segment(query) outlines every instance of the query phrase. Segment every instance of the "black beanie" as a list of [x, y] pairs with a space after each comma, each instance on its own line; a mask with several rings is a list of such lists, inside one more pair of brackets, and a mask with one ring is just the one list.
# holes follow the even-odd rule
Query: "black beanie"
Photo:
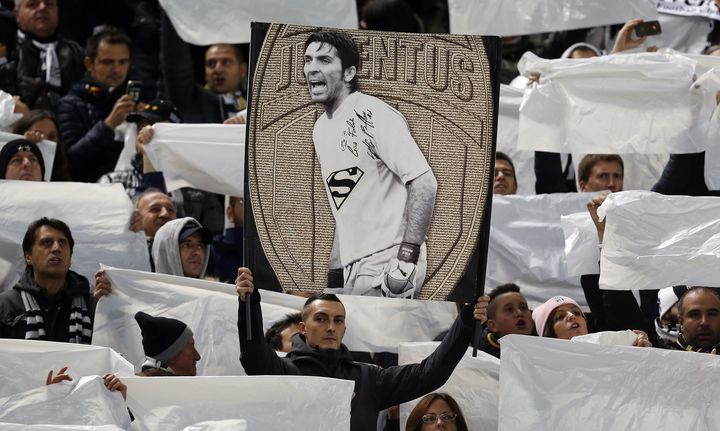
[[0, 179], [5, 179], [5, 176], [8, 164], [13, 156], [19, 151], [30, 151], [36, 156], [39, 162], [41, 170], [41, 178], [44, 179], [45, 175], [45, 165], [43, 156], [36, 144], [26, 139], [16, 139], [6, 143], [0, 150]]
[[178, 355], [188, 343], [191, 339], [193, 335], [192, 331], [182, 322], [176, 319], [160, 317], [154, 317], [142, 312], [136, 312], [135, 319], [141, 328], [143, 348], [146, 356], [159, 362], [164, 366]]

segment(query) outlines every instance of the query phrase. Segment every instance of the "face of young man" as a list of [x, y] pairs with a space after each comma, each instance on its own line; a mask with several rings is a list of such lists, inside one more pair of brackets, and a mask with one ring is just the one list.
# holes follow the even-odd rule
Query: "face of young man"
[[684, 314], [680, 319], [681, 327], [681, 332], [686, 342], [690, 345], [697, 347], [708, 348], [712, 348], [720, 342], [720, 299], [713, 293], [701, 289], [690, 292], [683, 298]]
[[129, 47], [124, 44], [109, 44], [104, 41], [99, 43], [96, 58], [92, 61], [89, 57], [85, 57], [84, 62], [86, 68], [90, 76], [93, 81], [107, 86], [113, 88], [122, 84], [125, 80], [129, 71], [130, 65], [130, 54]]
[[280, 334], [282, 342], [282, 352], [290, 352], [292, 345], [292, 336], [301, 331], [298, 324], [292, 324], [282, 330]]
[[585, 192], [596, 192], [606, 190], [613, 192], [623, 191], [623, 169], [619, 163], [614, 161], [609, 162], [605, 161], [598, 161], [592, 168], [587, 181], [580, 181], [580, 191]]
[[16, 20], [20, 29], [37, 37], [44, 38], [50, 37], [55, 33], [58, 23], [58, 11], [57, 0], [18, 0], [16, 3], [15, 12]]
[[168, 362], [168, 366], [172, 369], [175, 374], [179, 376], [196, 376], [197, 372], [196, 368], [196, 364], [201, 358], [201, 357], [195, 346], [194, 338], [192, 338], [185, 347], [175, 358]]
[[494, 314], [494, 318], [487, 321], [488, 329], [493, 333], [499, 336], [511, 334], [532, 335], [532, 319], [531, 312], [523, 295], [517, 292], [509, 292], [497, 296], [493, 300]]
[[72, 254], [68, 239], [63, 232], [48, 226], [42, 226], [36, 230], [33, 245], [29, 253], [25, 254], [26, 265], [32, 266], [34, 274], [36, 278], [64, 279], [71, 265], [71, 258]]
[[500, 195], [511, 195], [517, 193], [517, 184], [514, 171], [510, 163], [505, 160], [496, 160], [495, 165], [494, 188], [494, 193]]
[[29, 151], [19, 151], [12, 156], [7, 165], [4, 179], [11, 180], [42, 181], [42, 173], [40, 163], [36, 155]]
[[235, 50], [231, 45], [220, 44], [211, 46], [206, 52], [205, 59], [205, 77], [208, 88], [211, 92], [218, 94], [232, 93], [239, 90], [241, 81], [247, 73], [246, 66], [240, 63]]
[[144, 196], [137, 202], [137, 210], [141, 218], [142, 227], [147, 237], [154, 238], [158, 229], [168, 221], [176, 219], [177, 215], [175, 206], [170, 197], [162, 193], [151, 193]]
[[307, 314], [307, 318], [299, 325], [300, 331], [306, 338], [307, 344], [311, 347], [317, 347], [323, 349], [339, 349], [346, 329], [345, 322], [345, 308], [340, 302], [320, 300], [311, 303]]
[[200, 233], [195, 233], [179, 243], [181, 260], [184, 276], [187, 277], [199, 278], [202, 274], [204, 263], [207, 245], [202, 241], [202, 237]]
[[349, 67], [343, 70], [340, 58], [337, 49], [328, 43], [312, 42], [307, 47], [304, 58], [304, 74], [306, 79], [311, 100], [317, 103], [322, 103], [331, 113], [350, 93], [350, 83], [355, 75], [355, 67]]

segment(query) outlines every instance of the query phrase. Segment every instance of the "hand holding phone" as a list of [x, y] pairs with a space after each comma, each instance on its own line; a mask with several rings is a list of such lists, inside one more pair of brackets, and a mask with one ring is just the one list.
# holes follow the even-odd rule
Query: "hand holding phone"
[[126, 94], [130, 95], [136, 102], [140, 100], [140, 96], [142, 87], [142, 82], [140, 81], [136, 81], [130, 80], [127, 84]]

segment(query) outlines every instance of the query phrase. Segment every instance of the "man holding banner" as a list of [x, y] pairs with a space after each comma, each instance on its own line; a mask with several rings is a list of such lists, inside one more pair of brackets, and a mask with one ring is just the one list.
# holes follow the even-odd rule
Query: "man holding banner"
[[[292, 337], [292, 349], [285, 358], [280, 358], [264, 339], [262, 332], [262, 315], [259, 290], [254, 288], [252, 273], [248, 268], [239, 268], [236, 283], [236, 289], [239, 295], [238, 322], [242, 364], [248, 375], [307, 375], [337, 378], [356, 382], [351, 407], [351, 431], [375, 430], [379, 410], [412, 400], [435, 390], [445, 383], [466, 351], [473, 335], [475, 324], [474, 319], [484, 323], [487, 319], [488, 296], [481, 296], [473, 306], [466, 304], [441, 343], [433, 353], [420, 363], [384, 368], [354, 361], [348, 349], [342, 342], [345, 331], [345, 307], [336, 295], [326, 293], [309, 298], [303, 307], [299, 333]], [[247, 316], [245, 302], [250, 301], [251, 316]], [[246, 327], [246, 319], [250, 320], [251, 328]], [[249, 331], [253, 337], [248, 339]]]
[[417, 296], [425, 279], [427, 254], [425, 243], [435, 201], [437, 182], [428, 163], [411, 134], [404, 116], [381, 100], [358, 91], [357, 74], [359, 56], [358, 47], [349, 35], [337, 32], [318, 32], [310, 35], [305, 44], [304, 71], [311, 100], [324, 106], [325, 112], [315, 123], [313, 134], [314, 147], [320, 164], [331, 208], [336, 222], [328, 285], [335, 293], [410, 298]]

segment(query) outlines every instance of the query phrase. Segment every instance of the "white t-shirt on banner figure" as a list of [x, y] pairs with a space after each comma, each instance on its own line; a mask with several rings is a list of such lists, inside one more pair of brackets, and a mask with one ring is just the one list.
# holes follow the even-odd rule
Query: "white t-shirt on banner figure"
[[[417, 297], [425, 278], [427, 254], [425, 243], [435, 201], [437, 182], [428, 163], [411, 135], [407, 122], [402, 114], [379, 99], [358, 91], [356, 74], [359, 58], [357, 46], [347, 34], [335, 32], [319, 32], [311, 35], [306, 42], [304, 72], [312, 101], [324, 104], [325, 112], [315, 123], [313, 139], [331, 209], [336, 221], [334, 242], [330, 262], [329, 292], [350, 294], [410, 298]], [[339, 275], [341, 268], [343, 280], [336, 282], [332, 274]]]

